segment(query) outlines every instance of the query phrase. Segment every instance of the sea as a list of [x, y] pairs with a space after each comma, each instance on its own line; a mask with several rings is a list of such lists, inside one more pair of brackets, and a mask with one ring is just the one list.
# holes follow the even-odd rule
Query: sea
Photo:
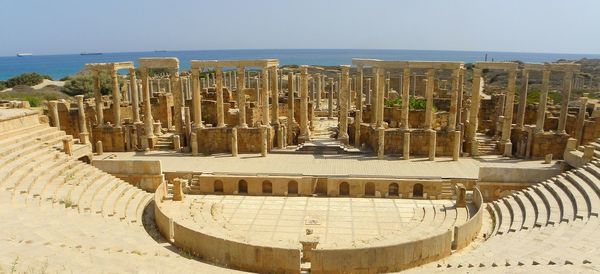
[[352, 58], [370, 58], [386, 60], [453, 61], [462, 61], [466, 63], [481, 61], [512, 61], [517, 60], [525, 62], [552, 62], [560, 59], [575, 60], [586, 58], [600, 59], [600, 54], [573, 54], [551, 53], [499, 52], [469, 51], [415, 50], [349, 49], [252, 49], [250, 50], [204, 50], [182, 51], [165, 51], [106, 53], [95, 55], [67, 54], [63, 55], [36, 55], [21, 57], [14, 56], [0, 57], [0, 80], [5, 80], [23, 73], [35, 72], [51, 76], [55, 80], [74, 74], [82, 70], [86, 63], [94, 63], [128, 61], [133, 61], [137, 63], [138, 59], [144, 57], [177, 57], [180, 61], [181, 70], [189, 69], [189, 60], [226, 60], [279, 58], [280, 65], [316, 65], [329, 66], [347, 64], [351, 64]]

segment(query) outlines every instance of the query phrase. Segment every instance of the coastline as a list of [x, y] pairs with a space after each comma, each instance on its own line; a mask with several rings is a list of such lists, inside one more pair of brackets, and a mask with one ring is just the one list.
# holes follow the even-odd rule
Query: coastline
[[372, 58], [386, 60], [459, 61], [468, 63], [484, 60], [487, 53], [488, 60], [501, 61], [552, 62], [560, 59], [577, 60], [584, 58], [600, 58], [600, 54], [535, 53], [511, 52], [477, 51], [411, 50], [375, 49], [249, 49], [247, 50], [195, 50], [173, 51], [155, 51], [108, 53], [97, 55], [64, 54], [60, 55], [36, 55], [25, 57], [10, 56], [6, 57], [0, 57], [0, 80], [5, 80], [23, 73], [34, 72], [49, 75], [54, 79], [59, 79], [79, 72], [86, 63], [132, 61], [136, 62], [140, 57], [177, 57], [181, 62], [181, 70], [189, 69], [189, 60], [199, 59], [212, 60], [217, 59], [221, 60], [234, 59], [265, 59], [274, 58], [279, 59], [281, 65], [316, 65], [329, 66], [349, 64], [352, 58]]

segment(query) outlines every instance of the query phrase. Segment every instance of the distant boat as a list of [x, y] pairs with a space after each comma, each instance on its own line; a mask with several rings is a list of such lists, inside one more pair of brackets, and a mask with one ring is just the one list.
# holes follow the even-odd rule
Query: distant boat
[[156, 50], [153, 52], [159, 53], [163, 52], [167, 52], [167, 50]]
[[82, 52], [84, 53], [80, 53], [80, 55], [102, 55], [102, 53], [96, 52], [86, 53], [88, 52]]
[[16, 56], [21, 57], [31, 56], [34, 54], [30, 53], [19, 53], [17, 54], [16, 55]]

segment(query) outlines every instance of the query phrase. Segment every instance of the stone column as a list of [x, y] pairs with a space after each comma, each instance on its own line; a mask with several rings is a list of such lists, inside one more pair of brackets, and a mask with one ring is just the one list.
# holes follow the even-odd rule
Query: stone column
[[384, 98], [389, 98], [389, 93], [391, 88], [390, 87], [390, 74], [388, 71], [387, 76], [385, 79], [385, 85], [384, 94]]
[[[310, 79], [311, 86], [309, 90], [309, 100], [313, 102], [316, 96], [316, 82], [314, 74]], [[314, 108], [314, 103], [313, 106]]]
[[59, 117], [57, 103], [59, 102], [55, 100], [48, 102], [48, 110], [51, 123], [52, 126], [58, 128], [60, 131], [60, 122]]
[[262, 124], [265, 125], [269, 125], [270, 116], [269, 113], [269, 102], [268, 91], [269, 85], [268, 68], [264, 67], [261, 72], [261, 85], [260, 96], [262, 115]]
[[115, 125], [116, 129], [121, 127], [121, 122], [120, 97], [120, 93], [118, 80], [117, 71], [112, 69], [111, 73], [112, 85], [113, 113]]
[[459, 131], [453, 131], [452, 134], [452, 157], [454, 161], [457, 161], [458, 160], [460, 156], [461, 138], [461, 132]]
[[378, 108], [378, 104], [379, 100], [377, 98], [380, 84], [379, 69], [377, 68], [373, 68], [373, 89], [371, 95], [371, 126], [375, 128], [376, 127], [378, 126], [377, 123], [379, 120], [378, 114], [379, 114]]
[[293, 144], [293, 137], [295, 132], [294, 127], [295, 129], [295, 119], [294, 98], [295, 80], [294, 82], [295, 77], [293, 72], [289, 72], [288, 75], [288, 81], [287, 85], [288, 91], [288, 97], [287, 101], [288, 105], [288, 117], [287, 121], [288, 125], [288, 143]]
[[179, 72], [175, 69], [171, 71], [168, 81], [169, 92], [173, 95], [174, 110], [173, 112], [175, 129], [175, 133], [179, 134], [183, 133], [183, 125], [184, 127], [183, 118], [183, 112], [182, 110], [184, 105], [183, 102], [183, 96], [181, 88], [180, 81]]
[[224, 118], [224, 107], [223, 86], [223, 72], [221, 67], [217, 67], [215, 68], [216, 74], [216, 83], [215, 83], [217, 99], [216, 105], [217, 115], [217, 127], [221, 128], [225, 127]]
[[432, 129], [433, 125], [433, 101], [434, 85], [435, 69], [428, 69], [427, 72], [426, 95], [426, 103], [425, 124], [425, 128], [428, 129]]
[[377, 151], [378, 159], [384, 159], [385, 145], [385, 130], [383, 127], [377, 129], [378, 137], [378, 147]]
[[333, 99], [334, 87], [334, 83], [333, 78], [329, 78], [330, 92], [329, 90], [328, 99], [328, 117], [329, 119], [333, 119]]
[[456, 129], [457, 115], [457, 103], [458, 105], [457, 99], [459, 87], [460, 69], [454, 69], [452, 75], [451, 100], [450, 105], [449, 118], [448, 127], [448, 131], [453, 131]]
[[[457, 108], [457, 121], [459, 124], [461, 132], [461, 138], [462, 140], [462, 136], [463, 114], [462, 116], [463, 110], [463, 98], [464, 80], [464, 76], [465, 70], [466, 69], [462, 68], [460, 69], [459, 82], [458, 96], [457, 101], [458, 101]], [[461, 148], [462, 146], [462, 141], [461, 143]]]
[[193, 156], [197, 156], [198, 154], [198, 143], [197, 136], [196, 132], [192, 132], [192, 133], [190, 136], [191, 142], [190, 140], [191, 146], [191, 155]]
[[238, 122], [238, 127], [243, 128], [247, 128], [248, 126], [246, 120], [246, 116], [245, 83], [245, 68], [241, 66], [237, 68], [236, 90], [237, 92], [237, 103], [239, 111]]
[[341, 87], [341, 73], [338, 73], [337, 75], [338, 80], [336, 86], [336, 90], [337, 94], [336, 99], [336, 108], [338, 111], [338, 116], [339, 118], [340, 101], [340, 95], [339, 95]]
[[409, 127], [410, 99], [410, 68], [403, 68], [402, 89], [402, 100], [401, 123], [401, 128], [404, 130], [408, 130], [410, 126]]
[[472, 156], [478, 156], [478, 146], [477, 142], [476, 137], [478, 122], [478, 118], [480, 103], [480, 92], [482, 88], [481, 83], [481, 76], [482, 70], [478, 68], [473, 69], [472, 89], [471, 102], [469, 116], [469, 120], [468, 135], [469, 141], [468, 143], [472, 146], [469, 148]]
[[238, 139], [237, 128], [233, 127], [231, 133], [231, 148], [233, 158], [238, 156]]
[[371, 84], [373, 76], [372, 74], [372, 77], [367, 79], [367, 83], [366, 98], [365, 97], [366, 104], [372, 104], [372, 88]]
[[430, 161], [434, 161], [435, 160], [436, 152], [436, 131], [432, 129], [430, 129], [428, 130], [429, 134], [429, 159]]
[[404, 132], [403, 145], [403, 159], [405, 160], [409, 160], [410, 158], [410, 132]]
[[519, 100], [517, 116], [516, 127], [517, 129], [522, 130], [524, 129], [524, 122], [527, 103], [527, 96], [529, 76], [529, 71], [525, 69], [522, 72], [521, 86], [519, 96]]
[[357, 148], [361, 148], [361, 143], [360, 136], [363, 111], [363, 105], [362, 101], [363, 95], [363, 88], [364, 74], [362, 66], [357, 67], [358, 76], [357, 74], [356, 97], [356, 113], [354, 123], [355, 121], [355, 133], [354, 138], [355, 142], [354, 146]]
[[129, 69], [130, 83], [130, 94], [132, 109], [133, 115], [132, 113], [133, 123], [140, 122], [139, 103], [137, 79], [134, 67]]
[[272, 107], [271, 116], [271, 124], [274, 125], [279, 125], [279, 106], [278, 102], [279, 96], [279, 87], [277, 82], [278, 78], [278, 74], [277, 67], [272, 67], [271, 70], [271, 85], [270, 83], [271, 91], [271, 103]]
[[535, 133], [544, 133], [545, 112], [546, 114], [547, 100], [549, 86], [550, 70], [544, 68], [542, 76], [542, 83], [540, 95], [540, 100], [538, 106], [537, 118], [536, 125]]
[[79, 134], [80, 140], [82, 144], [86, 144], [89, 142], [88, 135], [89, 137], [87, 130], [85, 113], [84, 96], [82, 95], [76, 95], [75, 97], [77, 101], [78, 111], [78, 116], [79, 128], [80, 132]]
[[321, 105], [320, 105], [322, 90], [322, 79], [320, 74], [318, 72], [315, 76], [316, 86], [316, 91], [315, 89], [316, 95], [315, 93], [316, 108], [317, 110], [321, 110]]
[[99, 71], [93, 71], [93, 78], [94, 82], [93, 86], [95, 99], [96, 109], [96, 113], [97, 127], [101, 127], [104, 123], [102, 95], [100, 90], [101, 88], [100, 75]]
[[384, 69], [380, 68], [379, 67], [378, 78], [377, 101], [377, 117], [378, 117], [376, 126], [379, 128], [383, 128], [385, 103], [385, 74]]
[[338, 140], [345, 145], [348, 145], [349, 141], [348, 128], [348, 101], [350, 96], [349, 81], [348, 83], [349, 73], [349, 66], [345, 65], [346, 66], [341, 66], [342, 73], [341, 74], [341, 85], [340, 92], [338, 95], [340, 98], [340, 102], [339, 127], [339, 131]]
[[570, 97], [571, 89], [572, 85], [573, 73], [572, 71], [564, 71], [563, 86], [561, 102], [561, 105], [559, 121], [557, 133], [562, 134], [566, 134], [566, 129], [565, 131], [566, 126], [568, 111], [568, 105]]
[[194, 117], [193, 116], [194, 124], [194, 128], [203, 128], [201, 105], [202, 97], [200, 88], [199, 69], [192, 69], [191, 79], [192, 89], [192, 101]]
[[577, 142], [577, 146], [581, 145], [582, 144], [583, 136], [583, 131], [585, 123], [585, 117], [588, 99], [587, 97], [580, 97], [580, 103], [579, 110], [577, 118], [577, 122], [575, 134]]
[[310, 132], [308, 122], [308, 66], [301, 66], [301, 77], [300, 81], [301, 87], [300, 93], [301, 97], [300, 114], [300, 130], [299, 143], [303, 143], [306, 141], [310, 140]]
[[264, 125], [260, 126], [261, 147], [261, 155], [262, 157], [266, 157], [267, 156], [268, 146], [268, 126]]
[[516, 70], [509, 70], [508, 75], [507, 94], [505, 104], [504, 114], [504, 118], [502, 132], [502, 137], [501, 141], [504, 145], [504, 156], [508, 157], [512, 156], [512, 151], [511, 134], [513, 113], [514, 107], [514, 103], [516, 79]]
[[[144, 121], [146, 138], [151, 140], [154, 136], [153, 131], [153, 121], [151, 109], [150, 94], [149, 85], [148, 74], [146, 69], [142, 69], [141, 73], [144, 105]], [[146, 147], [143, 148], [146, 149]]]

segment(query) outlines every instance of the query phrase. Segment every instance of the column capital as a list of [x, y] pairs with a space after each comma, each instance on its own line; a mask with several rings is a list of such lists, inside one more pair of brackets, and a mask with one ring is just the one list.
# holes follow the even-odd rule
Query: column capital
[[304, 75], [308, 74], [308, 66], [304, 65], [302, 65], [301, 67], [300, 65], [300, 70], [302, 75]]
[[77, 95], [73, 96], [75, 97], [78, 103], [82, 102], [80, 103], [82, 103], [84, 98], [84, 95]]

